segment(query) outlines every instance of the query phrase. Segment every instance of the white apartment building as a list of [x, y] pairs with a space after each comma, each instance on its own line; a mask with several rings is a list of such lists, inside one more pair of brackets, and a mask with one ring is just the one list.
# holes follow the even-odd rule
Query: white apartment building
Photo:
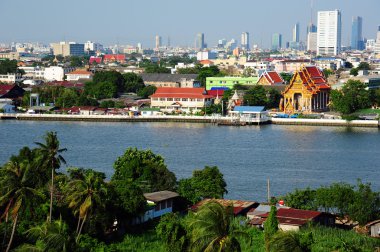
[[317, 50], [317, 32], [310, 32], [308, 33], [307, 42], [307, 51], [316, 52]]
[[44, 79], [45, 69], [40, 67], [18, 67], [18, 69], [23, 70], [25, 72], [24, 76], [25, 78], [34, 79]]
[[99, 43], [94, 42], [90, 41], [86, 41], [88, 42], [85, 42], [84, 46], [84, 50], [87, 51], [92, 51], [96, 52], [99, 51], [103, 51], [103, 45], [102, 45]]
[[9, 73], [5, 75], [0, 75], [0, 82], [11, 83], [19, 82], [22, 81], [22, 75], [20, 74]]
[[322, 11], [318, 12], [318, 19], [317, 42], [317, 55], [330, 55], [330, 56], [339, 54], [341, 47], [341, 31], [342, 27], [341, 22], [341, 13], [338, 9], [333, 11]]
[[74, 68], [65, 68], [58, 66], [50, 66], [52, 67], [45, 68], [44, 77], [45, 80], [48, 81], [63, 81], [64, 79], [65, 74], [66, 74], [74, 70]]
[[376, 42], [374, 46], [374, 52], [376, 53], [380, 53], [380, 25], [378, 28]]

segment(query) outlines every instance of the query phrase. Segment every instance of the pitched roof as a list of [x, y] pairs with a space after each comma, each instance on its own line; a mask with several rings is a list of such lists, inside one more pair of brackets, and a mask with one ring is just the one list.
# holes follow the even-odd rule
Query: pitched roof
[[314, 66], [304, 66], [298, 71], [296, 71], [290, 83], [286, 88], [284, 92], [287, 92], [291, 87], [297, 75], [301, 78], [301, 79], [305, 88], [314, 94], [318, 93], [320, 89], [327, 89], [327, 90], [331, 88], [326, 79], [323, 73], [318, 67]]
[[[291, 208], [279, 208], [277, 212], [277, 217], [280, 218], [300, 219], [307, 220], [311, 220], [321, 215], [322, 213], [323, 212], [307, 210], [303, 210]], [[267, 213], [260, 215], [262, 217], [266, 217], [269, 215], [268, 211]]]
[[160, 98], [158, 97], [165, 98], [213, 98], [213, 96], [212, 95], [208, 95], [204, 88], [185, 88], [165, 87], [158, 87], [155, 93], [149, 97], [156, 98]]
[[267, 81], [272, 85], [279, 84], [283, 84], [284, 82], [283, 78], [277, 72], [273, 71], [266, 71], [260, 76], [260, 80], [262, 78], [266, 78]]
[[179, 194], [175, 192], [167, 191], [160, 191], [158, 192], [148, 193], [144, 193], [144, 197], [148, 200], [155, 202], [160, 202], [169, 199], [174, 198], [179, 196]]
[[157, 73], [142, 73], [141, 76], [144, 82], [180, 82], [184, 79], [191, 80], [196, 80], [198, 76], [197, 74], [175, 74]]
[[213, 96], [216, 97], [222, 97], [224, 93], [225, 90], [221, 89], [211, 89], [213, 90], [208, 90], [207, 92], [208, 94]]
[[14, 84], [10, 85], [6, 84], [0, 84], [0, 96], [7, 94], [7, 93], [13, 89], [16, 85]]
[[115, 61], [119, 61], [117, 60], [124, 61], [125, 61], [125, 57], [126, 58], [124, 54], [106, 54], [105, 56], [104, 54], [103, 60], [106, 61], [110, 60]]
[[230, 206], [232, 206], [234, 214], [237, 215], [241, 213], [242, 211], [251, 209], [251, 208], [255, 207], [258, 203], [253, 201], [233, 200], [225, 199], [204, 199], [191, 207], [191, 210], [195, 211], [200, 207], [205, 204], [210, 202], [213, 201], [217, 202], [225, 207]]

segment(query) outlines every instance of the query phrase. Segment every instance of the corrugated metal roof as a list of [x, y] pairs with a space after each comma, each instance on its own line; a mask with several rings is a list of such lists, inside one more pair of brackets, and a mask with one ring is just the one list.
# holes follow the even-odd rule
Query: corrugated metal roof
[[236, 106], [234, 109], [234, 111], [241, 112], [260, 112], [264, 111], [265, 107], [263, 106]]
[[168, 191], [158, 191], [160, 192], [146, 193], [145, 192], [144, 197], [148, 200], [155, 202], [160, 202], [169, 199], [174, 198], [179, 196], [179, 194], [174, 192]]
[[196, 80], [198, 76], [197, 74], [174, 74], [156, 73], [142, 73], [141, 76], [144, 82], [181, 82], [182, 79], [192, 80]]

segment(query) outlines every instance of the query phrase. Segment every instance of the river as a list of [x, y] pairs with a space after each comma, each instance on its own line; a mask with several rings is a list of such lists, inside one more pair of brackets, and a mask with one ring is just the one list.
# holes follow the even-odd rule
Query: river
[[107, 123], [85, 122], [55, 122], [0, 120], [0, 164], [4, 164], [12, 154], [16, 154], [22, 146], [35, 147], [34, 142], [43, 142], [43, 135], [48, 131], [57, 131], [61, 146], [69, 149], [63, 155], [68, 165], [93, 169], [104, 172], [108, 178], [113, 174], [112, 166], [117, 157], [123, 154], [128, 147], [136, 147], [142, 149], [150, 149], [154, 152], [163, 156], [169, 169], [179, 178], [189, 177], [194, 169], [199, 169], [205, 166], [218, 166], [227, 182], [228, 193], [225, 198], [260, 201], [264, 201], [267, 195], [266, 188], [267, 179], [270, 179], [272, 195], [282, 195], [297, 188], [315, 187], [341, 181], [355, 184], [358, 178], [371, 183], [373, 190], [380, 191], [380, 131], [376, 128], [359, 128], [267, 125], [261, 126], [228, 127], [191, 123]]

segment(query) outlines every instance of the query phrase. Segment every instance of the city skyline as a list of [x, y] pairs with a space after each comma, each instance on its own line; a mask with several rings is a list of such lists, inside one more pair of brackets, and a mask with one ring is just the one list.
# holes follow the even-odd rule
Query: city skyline
[[[283, 42], [292, 41], [292, 28], [298, 21], [300, 25], [300, 40], [305, 42], [306, 34], [306, 27], [310, 21], [310, 1], [298, 0], [290, 0], [285, 3], [279, 0], [272, 1], [272, 3], [280, 8], [271, 8], [272, 18], [268, 19], [264, 12], [253, 11], [259, 8], [266, 8], [269, 4], [260, 2], [250, 3], [238, 0], [237, 4], [242, 4], [246, 7], [242, 10], [238, 22], [228, 18], [215, 21], [212, 15], [204, 15], [198, 18], [191, 17], [190, 13], [195, 13], [200, 9], [209, 9], [229, 16], [228, 8], [220, 4], [209, 3], [196, 0], [189, 5], [182, 1], [168, 0], [165, 4], [147, 1], [131, 1], [127, 3], [119, 0], [114, 0], [111, 4], [107, 4], [103, 1], [94, 0], [91, 4], [69, 0], [58, 7], [46, 0], [39, 0], [39, 4], [33, 3], [25, 3], [20, 0], [3, 0], [0, 4], [0, 23], [6, 24], [12, 19], [12, 25], [3, 27], [0, 39], [4, 43], [37, 41], [45, 43], [64, 41], [71, 41], [84, 42], [90, 40], [106, 45], [123, 44], [136, 44], [140, 42], [146, 47], [155, 48], [155, 35], [170, 37], [172, 46], [193, 46], [196, 34], [205, 33], [205, 42], [210, 47], [216, 46], [219, 39], [225, 38], [229, 40], [234, 38], [239, 40], [242, 32], [246, 30], [251, 36], [250, 45], [256, 44], [264, 48], [270, 48], [272, 34], [277, 32], [283, 34]], [[343, 4], [338, 0], [327, 1], [315, 0], [313, 4], [313, 24], [317, 19], [317, 11], [340, 9], [342, 13], [342, 41], [344, 45], [350, 45], [352, 16], [362, 16], [364, 21], [363, 37], [376, 39], [376, 31], [380, 21], [376, 13], [380, 6], [380, 2], [376, 0], [367, 0], [366, 4], [348, 3]], [[100, 13], [102, 18], [92, 17], [95, 13]], [[83, 15], [83, 10], [87, 10], [89, 18]], [[14, 9], [18, 9], [18, 15], [15, 19]], [[184, 5], [189, 16], [184, 16]], [[27, 17], [27, 22], [23, 19], [18, 17]], [[145, 16], [150, 18], [141, 18]]]

